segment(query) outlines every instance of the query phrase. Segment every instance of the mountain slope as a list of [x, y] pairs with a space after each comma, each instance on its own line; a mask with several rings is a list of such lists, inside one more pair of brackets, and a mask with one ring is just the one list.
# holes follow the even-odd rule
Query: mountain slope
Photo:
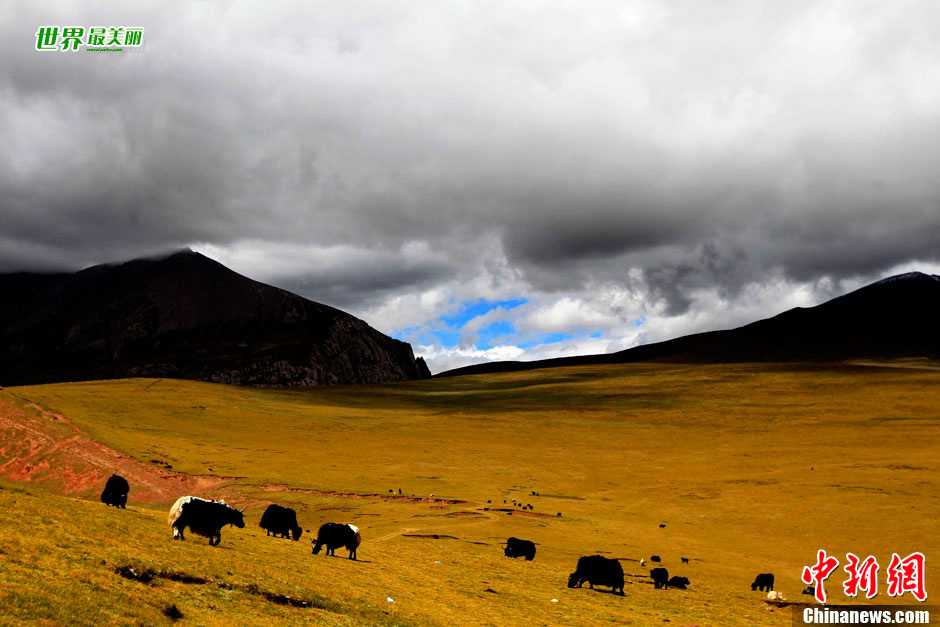
[[0, 276], [0, 385], [17, 385], [95, 379], [151, 376], [193, 379], [247, 385], [287, 386], [402, 381], [430, 376], [422, 359], [415, 359], [410, 345], [383, 335], [360, 320], [341, 311], [241, 276], [203, 255], [187, 250], [156, 259], [139, 259], [116, 265], [95, 266], [74, 274], [41, 274], [19, 273]]
[[451, 376], [577, 365], [622, 363], [657, 360], [662, 361], [700, 363], [767, 362], [828, 362], [863, 358], [940, 357], [940, 333], [936, 324], [940, 317], [940, 276], [914, 272], [888, 278], [811, 308], [796, 308], [736, 329], [702, 333], [637, 347], [614, 353], [560, 358], [527, 362], [494, 362], [468, 366], [441, 373], [434, 376]]

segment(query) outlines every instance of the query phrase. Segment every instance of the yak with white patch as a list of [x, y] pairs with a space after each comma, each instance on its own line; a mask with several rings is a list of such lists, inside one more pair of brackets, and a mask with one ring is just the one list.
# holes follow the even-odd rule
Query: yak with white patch
[[245, 528], [243, 512], [229, 506], [222, 500], [209, 500], [191, 496], [184, 496], [177, 500], [171, 508], [168, 519], [169, 523], [173, 529], [173, 539], [184, 540], [184, 528], [189, 527], [191, 532], [209, 538], [209, 545], [216, 546], [221, 542], [220, 530], [224, 525], [233, 525], [239, 528]]
[[519, 539], [514, 537], [507, 538], [504, 550], [505, 557], [516, 558], [522, 556], [528, 561], [533, 560], [536, 552], [535, 544], [531, 541]]
[[126, 509], [126, 504], [129, 491], [129, 485], [126, 479], [113, 473], [108, 480], [100, 498], [102, 502], [109, 506]]
[[618, 560], [604, 557], [599, 555], [579, 557], [575, 572], [569, 576], [568, 588], [581, 587], [584, 582], [588, 582], [592, 590], [595, 584], [609, 586], [615, 594], [619, 588], [619, 595], [624, 596], [624, 576], [622, 567]]
[[334, 557], [336, 548], [344, 547], [349, 550], [349, 559], [357, 560], [357, 547], [361, 544], [361, 535], [359, 529], [355, 525], [349, 524], [325, 523], [320, 527], [316, 538], [310, 539], [313, 545], [312, 554], [318, 554], [323, 546], [326, 545], [326, 554]]
[[270, 504], [266, 509], [262, 516], [259, 526], [266, 530], [266, 535], [272, 535], [287, 538], [291, 537], [295, 541], [299, 540], [302, 534], [302, 530], [297, 521], [295, 510], [275, 504]]

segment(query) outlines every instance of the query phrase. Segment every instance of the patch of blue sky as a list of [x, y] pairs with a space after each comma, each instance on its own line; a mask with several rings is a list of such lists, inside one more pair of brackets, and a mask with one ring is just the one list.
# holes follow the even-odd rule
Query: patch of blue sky
[[510, 339], [508, 336], [514, 335], [516, 331], [512, 322], [506, 321], [496, 321], [480, 329], [477, 333], [477, 346], [487, 348], [504, 343]]
[[541, 334], [534, 338], [517, 344], [519, 348], [525, 349], [540, 345], [556, 343], [571, 339], [575, 339], [581, 335], [578, 334], [556, 332], [552, 333]]
[[448, 328], [425, 326], [419, 327], [412, 327], [400, 330], [390, 334], [393, 338], [410, 343], [414, 346], [415, 344], [422, 345], [439, 345], [445, 347], [452, 347], [457, 345], [459, 341], [459, 330]]
[[646, 323], [646, 318], [645, 316], [641, 316], [634, 321], [634, 326], [639, 327]]
[[500, 308], [506, 310], [510, 310], [527, 303], [529, 299], [523, 298], [498, 301], [489, 301], [482, 299], [475, 301], [466, 301], [462, 303], [458, 312], [449, 316], [441, 316], [440, 321], [447, 325], [458, 329], [471, 319], [484, 315], [492, 310]]

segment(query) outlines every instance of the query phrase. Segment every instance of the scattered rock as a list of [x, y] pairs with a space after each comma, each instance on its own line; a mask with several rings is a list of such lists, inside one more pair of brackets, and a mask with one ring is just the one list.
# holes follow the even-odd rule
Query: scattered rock
[[176, 621], [183, 618], [183, 613], [177, 608], [178, 607], [174, 604], [165, 607], [162, 611], [163, 614], [172, 621]]

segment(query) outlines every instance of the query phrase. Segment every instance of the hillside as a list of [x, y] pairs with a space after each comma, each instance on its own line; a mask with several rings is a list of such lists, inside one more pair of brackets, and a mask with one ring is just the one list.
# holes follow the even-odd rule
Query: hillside
[[[172, 603], [195, 624], [377, 624], [720, 625], [790, 625], [790, 608], [771, 611], [749, 586], [757, 572], [776, 573], [776, 587], [791, 602], [805, 602], [798, 573], [823, 547], [831, 554], [875, 555], [884, 569], [892, 552], [930, 551], [940, 515], [938, 436], [940, 432], [940, 371], [927, 367], [767, 364], [696, 365], [630, 364], [430, 380], [390, 385], [265, 389], [163, 379], [130, 379], [0, 389], [0, 516], [0, 624], [26, 619], [72, 624], [161, 623], [161, 610]], [[307, 531], [298, 543], [268, 538], [256, 525], [270, 501], [294, 508], [305, 531], [325, 522], [353, 522], [363, 530], [358, 562], [312, 554]], [[224, 528], [219, 548], [193, 536], [174, 544], [166, 523], [166, 509], [177, 495], [220, 496], [246, 511], [246, 529]], [[579, 556], [597, 553], [620, 558], [628, 580], [625, 597], [565, 586]], [[96, 498], [112, 467], [127, 475], [132, 487], [127, 511], [105, 508]], [[688, 590], [654, 590], [639, 559], [661, 554], [663, 567], [692, 581]], [[534, 562], [506, 559], [499, 546], [509, 535], [532, 540], [539, 548]], [[121, 565], [207, 580], [190, 584], [159, 577], [146, 584], [116, 574]], [[266, 599], [265, 592], [316, 602], [321, 609], [283, 606]], [[841, 570], [826, 585], [834, 603], [843, 603]], [[98, 442], [123, 456], [90, 455], [84, 441]], [[887, 597], [882, 586], [877, 603], [909, 601]], [[934, 579], [926, 577], [930, 599], [936, 593]]]
[[116, 265], [95, 266], [73, 274], [0, 274], [0, 385], [15, 385], [146, 376], [169, 377], [249, 385], [282, 386], [403, 381], [431, 376], [422, 359], [415, 359], [410, 345], [383, 335], [360, 320], [341, 311], [244, 277], [200, 254], [185, 250], [162, 258], [139, 259]]
[[508, 361], [477, 364], [439, 373], [437, 377], [537, 369], [554, 367], [658, 361], [690, 363], [803, 362], [835, 362], [858, 359], [890, 359], [920, 357], [940, 360], [940, 334], [936, 322], [940, 317], [940, 276], [914, 272], [888, 278], [811, 308], [795, 308], [773, 317], [735, 329], [700, 333], [662, 342], [640, 346], [614, 353], [589, 355], [523, 362]]

